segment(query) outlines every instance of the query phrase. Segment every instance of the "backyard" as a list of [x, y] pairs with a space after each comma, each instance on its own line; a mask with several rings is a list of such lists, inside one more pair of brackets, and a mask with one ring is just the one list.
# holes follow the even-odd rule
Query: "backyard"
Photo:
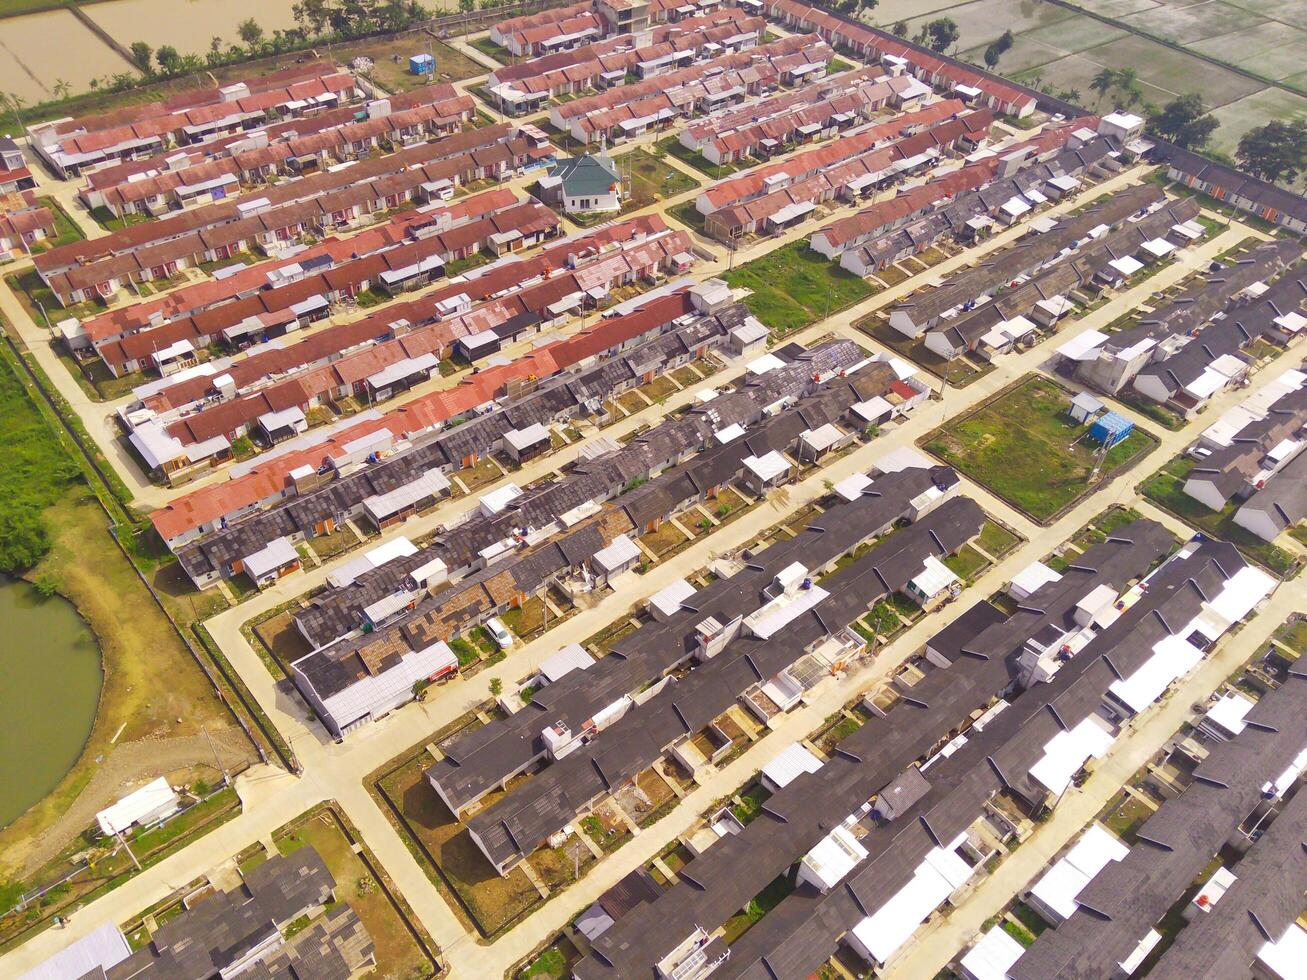
[[1297, 563], [1293, 555], [1271, 543], [1265, 541], [1235, 523], [1233, 518], [1239, 504], [1233, 501], [1220, 511], [1214, 511], [1182, 491], [1189, 472], [1196, 463], [1187, 456], [1172, 460], [1154, 475], [1140, 485], [1140, 489], [1144, 496], [1190, 525], [1211, 535], [1236, 545], [1244, 555], [1260, 563], [1278, 575], [1285, 576], [1293, 570]]
[[1138, 428], [1102, 454], [1087, 438], [1088, 427], [1072, 421], [1067, 412], [1070, 402], [1069, 393], [1051, 380], [1029, 377], [962, 418], [950, 421], [922, 440], [925, 449], [957, 468], [1039, 522], [1048, 524], [1056, 515], [1136, 461], [1157, 443], [1152, 435]]
[[[455, 819], [422, 774], [433, 760], [424, 752], [383, 777], [376, 783], [393, 820], [416, 845], [415, 855], [441, 886], [442, 894], [451, 889], [456, 893], [459, 905], [471, 918], [482, 935], [492, 937], [536, 906], [542, 899], [520, 866], [502, 878], [497, 874], [471, 839], [465, 826]], [[489, 805], [503, 794], [499, 791], [489, 795], [483, 805]]]
[[925, 346], [924, 335], [915, 339], [909, 337], [890, 326], [884, 313], [877, 313], [855, 322], [856, 328], [901, 355], [911, 360], [953, 388], [962, 388], [984, 376], [994, 369], [994, 363], [977, 359], [973, 361], [969, 356], [960, 356], [950, 360], [945, 360]]
[[874, 288], [862, 279], [841, 268], [810, 248], [806, 240], [801, 239], [748, 262], [727, 273], [725, 279], [732, 288], [744, 287], [751, 291], [744, 301], [753, 314], [776, 334], [784, 334], [806, 326], [857, 303], [874, 293]]

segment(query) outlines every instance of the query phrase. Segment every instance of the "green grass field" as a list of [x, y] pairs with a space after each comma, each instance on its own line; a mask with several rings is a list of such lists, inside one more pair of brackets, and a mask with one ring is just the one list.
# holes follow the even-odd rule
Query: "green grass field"
[[1138, 429], [1106, 453], [1096, 480], [1090, 482], [1097, 446], [1083, 438], [1088, 428], [1073, 422], [1066, 413], [1071, 398], [1062, 387], [1044, 378], [1029, 378], [964, 418], [951, 421], [928, 437], [924, 447], [1040, 522], [1045, 522], [1107, 480], [1156, 444], [1152, 435]]
[[699, 183], [679, 168], [664, 161], [658, 156], [641, 148], [613, 158], [622, 174], [631, 173], [631, 200], [637, 208], [675, 197], [697, 187]]
[[732, 287], [745, 287], [752, 291], [744, 301], [754, 315], [775, 332], [782, 334], [804, 327], [874, 294], [874, 288], [862, 279], [846, 271], [809, 248], [806, 239], [801, 239], [738, 267], [724, 277]]

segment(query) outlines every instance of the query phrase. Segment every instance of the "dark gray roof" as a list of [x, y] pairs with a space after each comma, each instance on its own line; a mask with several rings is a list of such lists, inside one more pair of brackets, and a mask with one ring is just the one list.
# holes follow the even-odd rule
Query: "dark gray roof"
[[1307, 882], [1307, 795], [1299, 791], [1285, 806], [1249, 853], [1230, 868], [1237, 878], [1216, 903], [1190, 921], [1148, 976], [1163, 980], [1190, 980], [1194, 978], [1223, 978], [1247, 975], [1263, 943], [1278, 940], [1302, 912]]
[[531, 705], [509, 718], [493, 722], [444, 746], [445, 758], [428, 769], [428, 777], [439, 782], [445, 795], [459, 807], [470, 804], [505, 778], [544, 756], [544, 746], [539, 736], [545, 726], [561, 720], [575, 729], [598, 710], [660, 677], [692, 653], [694, 627], [709, 615], [724, 623], [757, 609], [763, 603], [762, 591], [782, 568], [797, 560], [810, 567], [821, 567], [855, 546], [859, 540], [889, 524], [906, 512], [907, 502], [939, 478], [936, 470], [911, 469], [879, 477], [874, 485], [881, 495], [868, 495], [853, 502], [834, 505], [794, 538], [785, 538], [752, 556], [748, 565], [734, 576], [718, 579], [683, 602], [683, 609], [664, 623], [650, 623], [615, 643], [615, 656], [606, 657], [584, 672], [575, 672], [536, 692]]
[[[1085, 715], [1061, 721], [1046, 709], [1051, 700], [1076, 687], [1093, 684], [1100, 699], [1117, 676], [1112, 670], [1101, 669], [1102, 659], [1134, 635], [1140, 623], [1160, 608], [1169, 609], [1186, 594], [1185, 580], [1227, 554], [1224, 545], [1208, 542], [1186, 557], [1174, 560], [1153, 577], [1154, 587], [1060, 669], [1050, 681], [1022, 691], [981, 730], [968, 732], [968, 741], [947, 757], [936, 758], [926, 774], [930, 789], [894, 821], [877, 824], [861, 841], [870, 856], [838, 887], [815, 903], [805, 885], [745, 934], [732, 949], [732, 957], [720, 972], [726, 978], [744, 975], [758, 962], [776, 972], [778, 962], [786, 963], [784, 976], [806, 976], [834, 952], [839, 938], [863, 918], [876, 912], [908, 883], [927, 852], [958, 837], [982, 814], [986, 801], [1003, 789], [1014, 789], [1043, 754], [1044, 745], [1067, 726], [1073, 726], [1092, 713], [1098, 702], [1085, 705]], [[796, 959], [792, 938], [807, 935], [798, 944], [808, 958]], [[786, 907], [794, 902], [803, 912], [798, 917]], [[1110, 976], [1112, 970], [1101, 970], [1084, 976]], [[1229, 567], [1229, 575], [1240, 567], [1237, 561]]]
[[1084, 240], [1091, 229], [1102, 224], [1114, 226], [1142, 210], [1166, 199], [1164, 193], [1156, 185], [1140, 184], [1108, 197], [1085, 212], [1065, 219], [1047, 233], [1023, 237], [1019, 242], [977, 265], [958, 273], [936, 289], [908, 297], [895, 308], [909, 311], [917, 324], [932, 324], [945, 312], [981, 297], [1048, 262], [1065, 249], [1075, 246]]
[[1201, 180], [1210, 186], [1224, 191], [1226, 198], [1238, 197], [1255, 203], [1258, 208], [1294, 217], [1299, 221], [1307, 223], [1307, 200], [1300, 195], [1271, 183], [1247, 175], [1235, 169], [1213, 161], [1194, 152], [1160, 141], [1155, 155], [1177, 171]]
[[[278, 937], [280, 928], [302, 915], [331, 902], [336, 882], [313, 847], [303, 847], [286, 856], [276, 855], [244, 875], [244, 884], [229, 892], [214, 894], [157, 928], [148, 945], [106, 972], [110, 980], [189, 980], [196, 977], [216, 977], [258, 948]], [[329, 949], [335, 946], [333, 939], [358, 934], [363, 928], [346, 905], [324, 924], [326, 930], [320, 937], [327, 945], [315, 954], [327, 968], [320, 975], [330, 980], [339, 973]], [[315, 974], [292, 973], [296, 977], [319, 976]]]
[[571, 819], [585, 802], [608, 793], [655, 762], [676, 737], [703, 729], [749, 687], [772, 677], [801, 657], [810, 644], [833, 629], [844, 628], [878, 598], [904, 585], [928, 554], [949, 554], [978, 533], [985, 516], [973, 500], [954, 498], [876, 547], [824, 583], [830, 594], [816, 609], [799, 617], [767, 641], [741, 635], [719, 654], [628, 713], [613, 726], [468, 820], [468, 828], [501, 864], [529, 853]]
[[[934, 747], [942, 734], [965, 724], [969, 712], [985, 707], [1014, 681], [1006, 657], [959, 656], [945, 669], [920, 661], [925, 676], [910, 688], [910, 696], [893, 703], [885, 717], [875, 717], [838, 744], [835, 754], [815, 773], [803, 774], [766, 802], [761, 815], [738, 835], [725, 837], [681, 872], [684, 880], [647, 908], [640, 909], [596, 941], [594, 954], [581, 961], [575, 973], [584, 980], [653, 976], [652, 966], [698, 924], [710, 930], [721, 924], [830, 831], [833, 819], [856, 809]], [[1147, 570], [1158, 555], [1147, 527], [1160, 528], [1151, 522], [1139, 521], [1116, 532], [1124, 539], [1139, 539], [1137, 550], [1117, 544], [1096, 547], [1102, 568], [1098, 574], [1070, 576], [1080, 590], [1069, 602], [1069, 607], [1103, 581], [1119, 587]], [[786, 921], [823, 923], [824, 919], [807, 917], [802, 908], [816, 904], [810, 895], [799, 891], [750, 931], [773, 930], [787, 939], [777, 952], [815, 963], [805, 958], [826, 948], [843, 930], [834, 924], [815, 931], [805, 925], [801, 931], [785, 928]], [[745, 964], [733, 950], [738, 976], [771, 976], [758, 960]], [[1015, 623], [1009, 649], [1016, 650], [1033, 625], [1024, 617]], [[803, 976], [808, 972], [797, 968], [780, 976]], [[974, 616], [974, 607], [961, 618]]]
[[1307, 677], [1294, 670], [1280, 687], [1269, 692], [1250, 710], [1244, 730], [1231, 741], [1215, 745], [1182, 795], [1166, 802], [1139, 830], [1139, 840], [1122, 861], [1111, 863], [1083, 889], [1077, 901], [1083, 906], [1056, 928], [1046, 931], [1010, 971], [1014, 980], [1045, 980], [1106, 975], [1133, 950], [1149, 927], [1156, 923], [1261, 799], [1263, 783], [1276, 777], [1307, 742], [1301, 723], [1307, 704]]

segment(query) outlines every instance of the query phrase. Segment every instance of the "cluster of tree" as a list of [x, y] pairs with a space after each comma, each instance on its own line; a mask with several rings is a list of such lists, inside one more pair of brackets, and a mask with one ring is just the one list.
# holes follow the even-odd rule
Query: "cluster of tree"
[[1213, 133], [1220, 125], [1220, 121], [1205, 110], [1200, 94], [1190, 93], [1172, 100], [1159, 110], [1149, 106], [1148, 130], [1182, 148], [1196, 150], [1209, 142]]
[[71, 486], [81, 480], [81, 472], [38, 411], [17, 375], [7, 353], [0, 365], [0, 430], [5, 436], [5, 460], [0, 469], [0, 572], [15, 574], [31, 569], [49, 550], [52, 544], [50, 528], [45, 517], [46, 508], [61, 498]]
[[1002, 56], [1011, 48], [1014, 42], [1013, 32], [1009, 29], [987, 47], [984, 53], [984, 61], [987, 68], [993, 70], [997, 65]]
[[417, 20], [426, 19], [430, 16], [415, 0], [299, 0], [291, 7], [299, 30], [310, 36], [321, 37], [329, 34], [344, 38], [361, 36], [366, 34], [401, 30]]
[[1115, 95], [1118, 103], [1133, 106], [1139, 103], [1143, 97], [1143, 90], [1137, 76], [1137, 72], [1132, 68], [1116, 69], [1105, 67], [1097, 72], [1090, 84], [1091, 89], [1098, 93], [1098, 104], [1109, 92]]
[[1036, 73], [1026, 80], [1026, 84], [1030, 87], [1066, 102], [1078, 104], [1081, 98], [1081, 91], [1075, 87], [1060, 89], [1050, 83], [1046, 83], [1041, 74]]
[[960, 37], [960, 31], [955, 21], [947, 17], [941, 17], [930, 21], [922, 25], [915, 36], [914, 41], [919, 44], [923, 44], [932, 50], [941, 53], [956, 45]]
[[1240, 139], [1236, 153], [1239, 163], [1247, 173], [1267, 181], [1292, 183], [1307, 170], [1307, 121], [1286, 122], [1279, 120], [1273, 120], [1262, 126], [1251, 130]]
[[514, 5], [519, 0], [459, 0], [459, 11], [463, 13], [470, 13], [478, 9], [483, 10], [489, 10], [497, 7]]
[[[173, 45], [162, 45], [156, 50], [143, 40], [130, 44], [131, 58], [149, 80], [173, 78], [266, 55], [274, 55], [301, 49], [323, 41], [337, 41], [374, 34], [398, 31], [430, 18], [432, 14], [416, 0], [300, 0], [292, 6], [297, 26], [285, 30], [277, 29], [269, 35], [253, 17], [239, 23], [237, 31], [240, 43], [226, 43], [216, 36], [211, 39], [209, 50], [202, 56], [190, 53], [182, 54]], [[139, 80], [129, 72], [92, 82], [90, 87], [116, 91], [136, 85]]]
[[871, 9], [877, 6], [879, 0], [829, 0], [828, 5], [834, 11], [850, 17], [857, 17], [860, 12]]

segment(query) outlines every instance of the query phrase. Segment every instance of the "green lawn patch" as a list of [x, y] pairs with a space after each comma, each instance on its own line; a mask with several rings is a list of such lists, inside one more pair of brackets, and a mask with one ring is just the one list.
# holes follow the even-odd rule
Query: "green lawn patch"
[[1013, 549], [1021, 541], [1018, 536], [1000, 525], [992, 521], [986, 521], [981, 530], [978, 540], [979, 547], [996, 560], [1001, 558]]
[[748, 158], [732, 162], [717, 164], [710, 161], [700, 152], [691, 150], [680, 142], [678, 137], [674, 136], [661, 141], [656, 144], [658, 150], [670, 154], [690, 166], [715, 180], [749, 168], [757, 162]]
[[667, 209], [666, 213], [689, 228], [701, 234], [705, 234], [706, 217], [698, 211], [694, 200], [689, 200]]
[[[1051, 380], [1031, 376], [969, 414], [947, 423], [923, 440], [926, 449], [963, 472], [1039, 522], [1048, 524], [1055, 516], [1144, 455], [1157, 443], [1152, 435], [1138, 428], [1102, 455], [1086, 437], [1088, 428], [1072, 421], [1067, 412], [1071, 400], [1068, 392]], [[1091, 479], [1097, 461], [1098, 473]]]
[[55, 237], [40, 243], [49, 248], [57, 247], [79, 241], [84, 240], [85, 236], [78, 225], [72, 220], [63, 207], [55, 198], [46, 196], [36, 198], [36, 203], [47, 208], [53, 216], [55, 225]]
[[699, 183], [680, 169], [667, 163], [658, 156], [641, 148], [614, 158], [614, 162], [622, 174], [629, 174], [631, 185], [629, 200], [639, 207], [678, 196], [697, 187]]
[[772, 793], [759, 783], [755, 783], [747, 790], [740, 794], [740, 802], [732, 806], [732, 813], [742, 823], [746, 825], [756, 818], [762, 806]]
[[473, 47], [502, 64], [508, 65], [512, 64], [512, 56], [509, 51], [494, 42], [488, 36], [468, 41]]
[[1233, 501], [1220, 511], [1213, 511], [1183, 491], [1184, 484], [1195, 463], [1190, 457], [1181, 457], [1173, 460], [1141, 485], [1140, 489], [1145, 497], [1190, 525], [1212, 536], [1232, 543], [1247, 557], [1256, 561], [1276, 574], [1285, 577], [1292, 573], [1298, 563], [1295, 557], [1286, 551], [1258, 537], [1235, 523], [1233, 518], [1239, 504]]
[[870, 284], [836, 265], [810, 248], [806, 240], [801, 239], [740, 266], [724, 276], [731, 287], [746, 287], [752, 291], [745, 300], [746, 306], [771, 330], [782, 335], [809, 325], [871, 296], [875, 291]]
[[1300, 655], [1307, 654], [1307, 619], [1299, 619], [1291, 623], [1287, 623], [1276, 632], [1275, 637], [1278, 641], [1293, 650]]
[[476, 252], [469, 256], [449, 262], [445, 267], [445, 274], [447, 278], [453, 278], [469, 270], [485, 264], [493, 260], [494, 256], [486, 252]]
[[958, 552], [945, 558], [944, 563], [947, 567], [962, 579], [969, 580], [989, 564], [988, 560], [976, 550], [968, 545], [964, 545]]

